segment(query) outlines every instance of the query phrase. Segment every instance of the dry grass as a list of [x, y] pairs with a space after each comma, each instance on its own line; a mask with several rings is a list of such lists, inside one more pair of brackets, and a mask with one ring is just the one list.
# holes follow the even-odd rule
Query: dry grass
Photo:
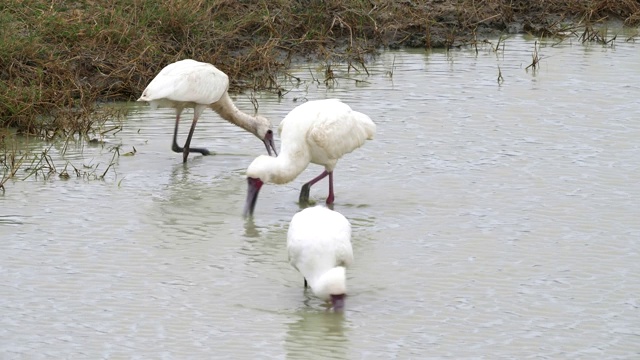
[[[19, 132], [46, 137], [84, 135], [102, 125], [106, 119], [119, 115], [112, 107], [103, 107], [104, 102], [136, 99], [150, 80], [166, 64], [183, 58], [192, 58], [213, 63], [230, 76], [233, 90], [248, 89], [282, 91], [277, 80], [292, 60], [346, 61], [364, 67], [368, 56], [381, 46], [448, 47], [472, 44], [480, 37], [496, 36], [515, 24], [526, 31], [546, 36], [578, 34], [575, 24], [588, 26], [616, 17], [631, 25], [640, 23], [640, 0], [459, 0], [455, 1], [313, 0], [238, 1], [226, 0], [106, 0], [4, 0], [0, 5], [0, 128], [16, 128]], [[326, 82], [334, 80], [328, 70]]]

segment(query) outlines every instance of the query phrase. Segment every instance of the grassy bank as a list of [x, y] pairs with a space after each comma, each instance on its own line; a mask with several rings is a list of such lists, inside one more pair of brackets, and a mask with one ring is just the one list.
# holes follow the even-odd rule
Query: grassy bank
[[493, 36], [506, 31], [523, 31], [552, 36], [568, 23], [590, 23], [616, 18], [635, 26], [640, 20], [640, 0], [521, 0], [393, 1], [353, 0], [349, 1], [287, 0], [266, 1], [144, 0], [4, 0], [0, 5], [0, 128], [14, 128], [23, 133], [51, 136], [58, 134], [83, 134], [113, 114], [99, 106], [103, 101], [135, 99], [158, 71], [168, 63], [185, 58], [192, 58], [213, 63], [230, 76], [233, 90], [245, 88], [278, 90], [276, 77], [294, 59], [311, 59], [365, 62], [368, 55], [382, 47], [449, 47], [463, 45], [485, 36]]

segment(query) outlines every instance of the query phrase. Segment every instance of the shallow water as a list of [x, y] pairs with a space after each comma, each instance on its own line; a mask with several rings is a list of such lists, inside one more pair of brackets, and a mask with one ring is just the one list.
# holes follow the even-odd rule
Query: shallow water
[[[321, 67], [303, 66], [293, 74], [306, 80], [280, 100], [269, 94], [258, 94], [259, 112], [277, 123], [302, 100], [337, 97], [370, 116], [378, 125], [376, 139], [340, 160], [335, 173], [337, 209], [352, 221], [355, 264], [349, 271], [349, 295], [345, 314], [329, 313], [318, 299], [303, 292], [301, 276], [287, 264], [285, 237], [289, 220], [296, 211], [299, 187], [322, 170], [313, 164], [295, 181], [284, 186], [266, 185], [261, 192], [253, 222], [241, 217], [246, 191], [244, 171], [254, 157], [266, 152], [261, 142], [206, 111], [198, 126], [192, 144], [206, 146], [218, 155], [205, 157], [193, 153], [184, 167], [179, 154], [171, 153], [172, 109], [155, 110], [136, 104], [124, 127], [107, 145], [71, 145], [61, 160], [62, 144], [49, 149], [56, 162], [106, 166], [111, 159], [110, 144], [122, 144], [122, 153], [137, 148], [135, 156], [121, 156], [103, 181], [83, 178], [9, 181], [0, 200], [0, 358], [305, 358], [563, 358], [640, 358], [640, 224], [638, 210], [640, 199], [640, 46], [618, 40], [614, 46], [542, 43], [540, 69], [528, 71], [534, 40], [517, 37], [507, 40], [504, 52], [463, 50], [449, 51], [389, 51], [367, 66], [371, 75], [344, 73], [344, 68], [333, 66], [340, 78], [333, 88], [312, 82], [311, 73], [321, 78]], [[312, 187], [312, 198], [323, 203], [327, 192], [326, 181]], [[240, 109], [252, 109], [247, 95], [234, 97]], [[497, 84], [498, 65], [505, 82]], [[32, 142], [34, 148], [49, 146]]]

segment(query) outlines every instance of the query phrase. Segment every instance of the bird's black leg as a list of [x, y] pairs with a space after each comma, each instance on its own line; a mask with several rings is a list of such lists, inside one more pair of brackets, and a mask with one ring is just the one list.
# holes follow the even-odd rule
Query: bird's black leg
[[311, 186], [322, 179], [328, 175], [330, 174], [325, 170], [325, 171], [315, 178], [308, 182], [302, 186], [299, 198], [299, 204], [302, 205], [307, 205], [308, 203], [310, 190]]
[[180, 116], [181, 110], [177, 110], [176, 121], [174, 130], [172, 147], [172, 151], [181, 153], [182, 151], [183, 153], [183, 148], [177, 145], [177, 136], [180, 118]]
[[302, 186], [301, 191], [299, 197], [299, 203], [302, 207], [303, 206], [308, 204], [309, 195], [310, 193], [310, 188], [311, 184], [307, 183]]
[[306, 278], [304, 278], [304, 287], [307, 288], [308, 286], [308, 284]]
[[[194, 132], [197, 121], [199, 116], [201, 112], [197, 108], [194, 112], [194, 117], [183, 151], [183, 162], [186, 162], [189, 152], [197, 152], [203, 155], [209, 155], [210, 153], [208, 149], [204, 148], [191, 148], [190, 145], [191, 139]], [[176, 129], [174, 135], [174, 146], [175, 144], [175, 133], [177, 133], [177, 122], [176, 124]]]

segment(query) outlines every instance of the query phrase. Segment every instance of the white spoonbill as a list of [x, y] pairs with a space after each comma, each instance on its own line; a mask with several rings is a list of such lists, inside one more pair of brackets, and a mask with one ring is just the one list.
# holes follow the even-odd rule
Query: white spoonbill
[[334, 200], [333, 183], [333, 171], [339, 159], [343, 156], [362, 146], [365, 140], [372, 139], [377, 127], [367, 115], [353, 110], [347, 105], [337, 99], [328, 99], [307, 102], [294, 108], [282, 121], [279, 126], [279, 131], [281, 138], [280, 154], [276, 157], [262, 155], [258, 157], [251, 163], [246, 172], [248, 184], [248, 192], [244, 212], [245, 217], [253, 214], [260, 188], [265, 183], [285, 184], [296, 178], [311, 163], [322, 165], [326, 168], [320, 175], [303, 185], [300, 194], [299, 200], [301, 204], [307, 203], [311, 186], [328, 175], [329, 179], [329, 193], [325, 203], [332, 204]]
[[340, 213], [321, 206], [317, 206], [302, 210], [294, 215], [290, 223], [287, 235], [287, 250], [290, 264], [304, 276], [304, 286], [309, 285], [316, 296], [326, 301], [331, 301], [335, 310], [341, 310], [344, 305], [344, 300], [346, 293], [346, 268], [353, 263], [353, 252], [351, 242], [351, 226], [348, 220]]
[[[204, 110], [209, 107], [219, 114], [224, 119], [250, 132], [263, 141], [267, 149], [268, 154], [271, 155], [271, 149], [275, 150], [273, 135], [270, 121], [262, 116], [251, 116], [237, 109], [228, 94], [229, 82], [228, 76], [213, 65], [189, 59], [185, 59], [168, 65], [162, 69], [146, 88], [141, 96], [137, 101], [149, 102], [152, 108], [163, 107], [171, 107], [176, 109], [176, 119], [173, 138], [172, 151], [183, 153], [183, 162], [186, 162], [189, 152], [198, 152], [205, 156], [210, 154], [208, 149], [190, 147], [191, 139], [198, 119]], [[194, 108], [194, 116], [189, 133], [183, 148], [177, 145], [177, 135], [180, 116], [184, 108]]]

